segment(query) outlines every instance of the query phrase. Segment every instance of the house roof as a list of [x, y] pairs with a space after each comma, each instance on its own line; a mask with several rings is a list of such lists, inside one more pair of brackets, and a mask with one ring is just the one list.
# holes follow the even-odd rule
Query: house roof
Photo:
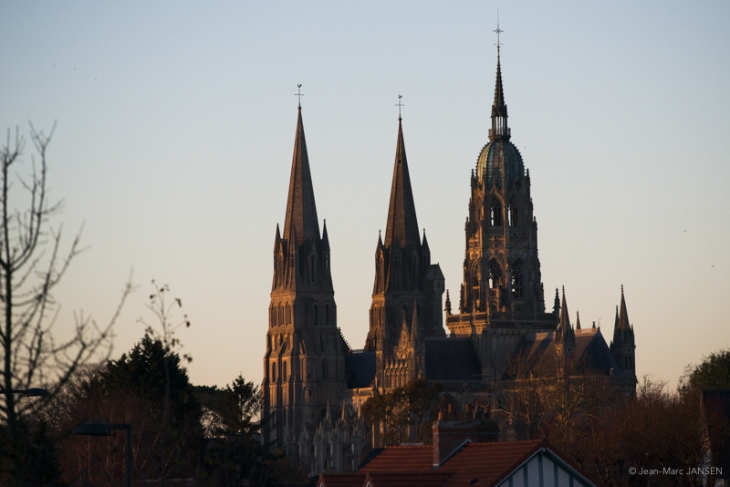
[[467, 443], [463, 448], [441, 465], [440, 470], [446, 470], [455, 472], [449, 479], [446, 486], [468, 486], [481, 487], [494, 486], [525, 461], [544, 445], [543, 440], [530, 440], [528, 441]]
[[425, 375], [430, 380], [481, 380], [481, 367], [470, 338], [434, 338], [425, 340]]
[[452, 472], [438, 471], [417, 471], [413, 472], [401, 471], [399, 473], [385, 472], [369, 472], [364, 482], [372, 487], [442, 487], [446, 485], [448, 480], [452, 476]]
[[431, 471], [433, 464], [433, 445], [402, 445], [389, 447], [383, 450], [366, 464], [362, 465], [358, 472], [392, 472], [415, 471]]
[[318, 487], [363, 487], [366, 475], [363, 473], [357, 473], [353, 474], [322, 474], [320, 475], [316, 485]]
[[[400, 487], [421, 486], [444, 487], [494, 487], [507, 478], [537, 455], [544, 455], [581, 480], [581, 484], [598, 485], [594, 480], [588, 478], [569, 462], [552, 451], [545, 440], [528, 440], [526, 441], [492, 442], [467, 442], [437, 468], [433, 466], [434, 445], [405, 445], [389, 447], [378, 452], [374, 458], [358, 470], [358, 474], [367, 474], [363, 486], [371, 479], [371, 487]], [[334, 487], [339, 484], [329, 484], [325, 487]], [[350, 483], [344, 487], [356, 487]]]

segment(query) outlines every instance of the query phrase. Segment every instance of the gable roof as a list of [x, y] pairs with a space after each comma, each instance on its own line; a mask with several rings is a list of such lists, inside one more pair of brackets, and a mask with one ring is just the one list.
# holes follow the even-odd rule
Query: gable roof
[[355, 473], [353, 474], [320, 474], [316, 484], [317, 487], [363, 487], [366, 475], [363, 473]]
[[386, 448], [366, 464], [362, 465], [358, 472], [389, 472], [418, 471], [431, 471], [433, 463], [433, 445], [400, 445]]
[[433, 445], [411, 445], [395, 446], [380, 450], [375, 458], [356, 472], [367, 475], [364, 487], [370, 478], [378, 481], [372, 482], [371, 487], [399, 487], [422, 486], [445, 487], [495, 487], [522, 468], [526, 468], [536, 455], [547, 457], [569, 475], [579, 481], [579, 485], [597, 485], [595, 480], [588, 478], [569, 462], [550, 449], [549, 444], [544, 440], [528, 440], [524, 441], [494, 442], [467, 442], [439, 467], [433, 468]]
[[446, 485], [448, 480], [452, 476], [452, 472], [436, 471], [417, 471], [413, 472], [401, 471], [397, 473], [387, 472], [369, 472], [366, 477], [364, 485], [371, 487], [442, 487]]
[[[570, 354], [574, 368], [574, 373], [584, 375], [596, 375], [603, 376], [624, 374], [623, 370], [614, 357], [604, 339], [599, 328], [595, 329], [587, 329], [575, 330], [575, 346]], [[532, 334], [527, 336], [523, 339], [506, 372], [503, 379], [508, 380], [515, 379], [519, 368], [519, 373], [532, 372], [547, 367], [557, 367], [556, 332], [550, 331]]]
[[541, 440], [530, 440], [526, 441], [498, 442], [468, 443], [458, 452], [444, 462], [440, 469], [455, 472], [446, 485], [451, 486], [465, 486], [470, 485], [478, 487], [494, 486], [538, 451], [545, 443]]

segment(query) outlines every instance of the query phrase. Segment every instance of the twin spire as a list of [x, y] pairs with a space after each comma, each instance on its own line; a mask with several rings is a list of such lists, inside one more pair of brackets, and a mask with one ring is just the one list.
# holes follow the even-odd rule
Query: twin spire
[[399, 114], [399, 125], [395, 159], [388, 215], [384, 243], [386, 247], [390, 247], [396, 242], [400, 248], [408, 246], [418, 246], [421, 242], [412, 191], [406, 155], [402, 126], [402, 120]]
[[292, 238], [296, 238], [297, 244], [301, 246], [310, 239], [318, 240], [320, 237], [314, 193], [311, 176], [301, 112], [301, 106], [299, 106], [293, 157], [284, 228], [284, 239], [288, 241]]

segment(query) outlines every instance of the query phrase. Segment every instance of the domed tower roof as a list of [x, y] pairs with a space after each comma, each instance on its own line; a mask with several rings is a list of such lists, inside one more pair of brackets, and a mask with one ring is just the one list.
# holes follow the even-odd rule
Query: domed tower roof
[[477, 172], [480, 183], [486, 178], [486, 183], [488, 188], [494, 186], [502, 188], [520, 187], [524, 174], [524, 164], [519, 150], [509, 140], [497, 139], [489, 142], [482, 150], [477, 161]]

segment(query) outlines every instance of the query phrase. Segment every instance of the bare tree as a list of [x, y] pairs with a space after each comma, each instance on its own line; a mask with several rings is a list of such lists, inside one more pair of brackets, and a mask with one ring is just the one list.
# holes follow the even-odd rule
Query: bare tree
[[0, 354], [0, 417], [9, 447], [2, 451], [9, 462], [7, 469], [13, 485], [26, 484], [23, 462], [23, 426], [45, 401], [21, 397], [28, 389], [43, 387], [50, 392], [50, 398], [61, 389], [82, 363], [108, 358], [111, 348], [111, 329], [130, 290], [129, 280], [125, 285], [119, 306], [108, 324], [99, 327], [93, 319], [81, 313], [75, 315], [74, 329], [69, 339], [56, 340], [51, 330], [58, 317], [59, 307], [51, 294], [63, 277], [71, 262], [79, 253], [80, 231], [74, 238], [67, 253], [61, 250], [62, 226], [55, 229], [49, 225], [49, 218], [60, 211], [63, 202], [49, 203], [47, 184], [47, 150], [56, 126], [47, 135], [30, 125], [30, 136], [35, 152], [31, 157], [32, 166], [26, 179], [10, 173], [20, 164], [25, 146], [24, 139], [16, 128], [15, 138], [8, 129], [6, 144], [0, 150]]

